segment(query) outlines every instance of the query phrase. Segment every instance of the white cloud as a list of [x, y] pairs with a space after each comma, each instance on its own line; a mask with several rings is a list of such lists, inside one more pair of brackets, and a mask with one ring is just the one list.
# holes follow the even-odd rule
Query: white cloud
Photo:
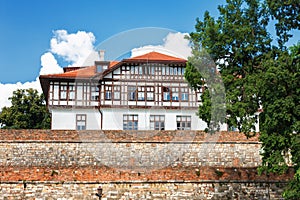
[[7, 99], [12, 96], [13, 92], [14, 91], [18, 89], [23, 89], [32, 88], [37, 89], [40, 93], [41, 91], [41, 87], [38, 79], [34, 80], [36, 81], [28, 82], [24, 83], [18, 82], [14, 84], [4, 84], [0, 83], [0, 91], [1, 95], [0, 102], [1, 107], [0, 109], [1, 111], [2, 107], [7, 106], [7, 107], [11, 106], [10, 100]]
[[55, 54], [62, 57], [64, 60], [71, 63], [71, 66], [81, 66], [89, 55], [94, 52], [94, 47], [95, 37], [93, 33], [90, 32], [80, 31], [76, 33], [67, 34], [69, 33], [65, 30], [56, 30], [58, 31], [54, 31], [54, 37], [51, 39], [50, 44], [51, 47], [50, 51]]
[[189, 45], [189, 40], [185, 39], [186, 34], [188, 33], [183, 33], [177, 32], [179, 33], [169, 33], [164, 40], [164, 44], [160, 45], [152, 46], [154, 45], [149, 45], [138, 48], [133, 49], [131, 52], [131, 56], [133, 57], [141, 55], [148, 53], [152, 51], [156, 51], [162, 53], [186, 59], [191, 55], [191, 48]]
[[63, 71], [63, 70], [59, 65], [53, 54], [49, 52], [47, 52], [41, 56], [41, 66], [40, 73], [38, 74], [43, 75], [47, 74], [62, 73]]

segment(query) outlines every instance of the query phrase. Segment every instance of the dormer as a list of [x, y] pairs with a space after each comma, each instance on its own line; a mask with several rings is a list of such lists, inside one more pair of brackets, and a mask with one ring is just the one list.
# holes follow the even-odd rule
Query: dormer
[[102, 73], [109, 68], [110, 62], [108, 61], [95, 61], [96, 69], [96, 73]]

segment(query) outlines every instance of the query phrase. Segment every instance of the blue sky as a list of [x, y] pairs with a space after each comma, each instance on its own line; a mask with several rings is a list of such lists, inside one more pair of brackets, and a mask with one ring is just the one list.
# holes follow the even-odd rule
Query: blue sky
[[194, 30], [195, 21], [196, 17], [202, 17], [205, 10], [209, 10], [213, 15], [217, 15], [217, 5], [222, 4], [225, 0], [201, 0], [178, 1], [170, 0], [153, 0], [149, 1], [133, 0], [126, 1], [124, 0], [89, 0], [85, 1], [57, 0], [0, 0], [0, 66], [1, 70], [0, 77], [0, 83], [14, 83], [18, 81], [23, 82], [35, 80], [39, 73], [41, 65], [40, 58], [50, 47], [50, 40], [53, 35], [53, 31], [63, 29], [71, 33], [81, 30], [93, 33], [96, 39], [95, 44], [123, 31], [143, 27], [159, 27], [172, 29], [181, 32], [190, 32]]

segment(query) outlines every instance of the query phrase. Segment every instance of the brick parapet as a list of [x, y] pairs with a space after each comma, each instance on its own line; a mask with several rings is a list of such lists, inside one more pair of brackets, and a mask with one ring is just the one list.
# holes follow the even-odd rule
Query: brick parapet
[[254, 137], [248, 138], [243, 134], [238, 132], [218, 132], [212, 135], [209, 134], [202, 131], [133, 131], [111, 130], [95, 131], [97, 130], [85, 131], [59, 130], [38, 130], [34, 129], [18, 130], [10, 130], [0, 129], [0, 142], [21, 141], [44, 141], [77, 142], [88, 141], [129, 142], [197, 142], [243, 142], [248, 143], [259, 142], [258, 138], [260, 134], [256, 133]]

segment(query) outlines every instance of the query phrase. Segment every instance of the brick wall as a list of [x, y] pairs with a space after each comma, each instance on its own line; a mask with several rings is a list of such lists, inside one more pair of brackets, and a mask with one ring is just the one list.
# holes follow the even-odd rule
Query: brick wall
[[79, 199], [95, 199], [94, 193], [99, 184], [103, 186], [106, 199], [235, 199], [266, 199], [270, 196], [274, 199], [280, 199], [284, 183], [294, 175], [292, 171], [285, 175], [258, 176], [256, 167], [260, 165], [261, 161], [259, 154], [261, 144], [258, 140], [258, 135], [249, 139], [242, 134], [235, 132], [224, 132], [213, 135], [195, 131], [134, 131], [130, 132], [118, 131], [62, 131], [40, 130], [0, 130], [0, 199], [49, 199], [68, 198]]

